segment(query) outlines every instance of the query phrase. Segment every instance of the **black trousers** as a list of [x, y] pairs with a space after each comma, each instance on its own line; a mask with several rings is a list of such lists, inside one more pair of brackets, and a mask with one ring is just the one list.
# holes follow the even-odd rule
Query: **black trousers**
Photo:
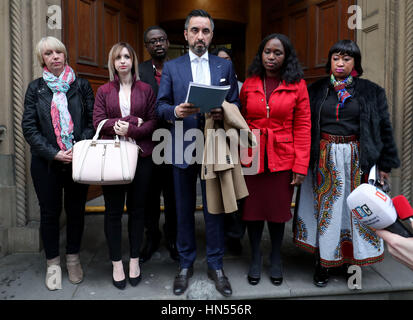
[[64, 201], [64, 208], [66, 213], [67, 219], [66, 231], [67, 235], [66, 254], [79, 254], [84, 227], [84, 215], [88, 189], [88, 185], [79, 184], [74, 182], [72, 178], [72, 168], [71, 164], [65, 164], [55, 161], [48, 161], [40, 157], [32, 156], [31, 169], [31, 173], [34, 186], [38, 199], [40, 207], [40, 232], [47, 259], [52, 259], [59, 256], [60, 215], [62, 210], [62, 204]]
[[164, 233], [165, 237], [168, 242], [175, 243], [176, 241], [176, 236], [177, 222], [176, 211], [172, 165], [165, 164], [157, 165], [154, 164], [150, 185], [150, 193], [146, 211], [145, 212], [145, 221], [146, 235], [147, 239], [160, 239], [161, 235], [159, 230], [160, 208], [160, 199], [161, 193], [163, 194], [165, 211], [164, 212], [165, 216]]
[[131, 184], [123, 185], [102, 186], [105, 203], [104, 229], [109, 249], [109, 256], [112, 261], [120, 261], [122, 258], [122, 250], [121, 246], [122, 238], [122, 216], [124, 209], [126, 195], [126, 204], [128, 215], [128, 228], [130, 252], [130, 258], [138, 258], [142, 242], [144, 229], [144, 222], [145, 206], [149, 191], [149, 185], [153, 164], [150, 156], [143, 158], [139, 158], [134, 179]]
[[246, 227], [246, 223], [242, 219], [242, 215], [243, 209], [244, 199], [237, 201], [238, 207], [238, 211], [230, 214], [225, 214], [224, 223], [224, 230], [226, 239], [237, 239], [241, 240], [243, 237], [245, 233]]

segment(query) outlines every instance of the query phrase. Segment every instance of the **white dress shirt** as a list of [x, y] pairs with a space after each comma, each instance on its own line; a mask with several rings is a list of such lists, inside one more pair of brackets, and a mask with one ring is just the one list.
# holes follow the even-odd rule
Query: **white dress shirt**
[[[211, 76], [209, 64], [209, 55], [207, 51], [203, 56], [199, 57], [196, 55], [190, 50], [189, 51], [189, 58], [190, 56], [192, 74], [193, 82], [207, 85], [211, 85]], [[198, 75], [198, 68], [201, 67], [201, 71]], [[199, 67], [199, 63], [201, 63], [201, 64]]]
[[122, 117], [125, 117], [130, 115], [130, 111], [131, 105], [130, 95], [125, 94], [125, 91], [122, 85], [120, 85], [119, 97], [119, 101]]
[[[192, 76], [193, 82], [207, 85], [211, 85], [211, 76], [209, 64], [209, 56], [207, 51], [203, 56], [199, 57], [190, 50], [189, 49], [189, 54], [191, 65]], [[175, 106], [174, 112], [175, 118], [179, 118], [176, 113], [176, 108]], [[201, 72], [199, 72], [198, 67], [202, 67]], [[199, 63], [201, 63], [201, 66], [199, 66]]]
[[[122, 117], [126, 117], [130, 115], [131, 109], [131, 94], [127, 95], [122, 85], [120, 85], [119, 98], [119, 103]], [[136, 143], [134, 139], [130, 137], [127, 139], [123, 136], [119, 136], [119, 139], [122, 140], [128, 141], [134, 143]]]

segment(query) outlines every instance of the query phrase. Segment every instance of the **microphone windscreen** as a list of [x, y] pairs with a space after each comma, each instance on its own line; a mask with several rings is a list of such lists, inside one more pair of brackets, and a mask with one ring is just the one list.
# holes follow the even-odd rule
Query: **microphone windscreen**
[[351, 192], [347, 199], [347, 207], [351, 210], [354, 217], [364, 224], [378, 230], [384, 229], [393, 224], [397, 219], [397, 214], [390, 197], [381, 190], [370, 184], [362, 184]]
[[407, 218], [413, 217], [413, 209], [410, 204], [406, 197], [402, 195], [400, 195], [393, 198], [393, 204], [397, 212], [399, 218], [402, 220], [409, 219]]

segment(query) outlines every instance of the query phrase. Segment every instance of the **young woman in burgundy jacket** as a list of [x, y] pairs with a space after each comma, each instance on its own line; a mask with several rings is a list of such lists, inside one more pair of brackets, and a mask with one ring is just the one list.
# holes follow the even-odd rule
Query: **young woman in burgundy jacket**
[[93, 123], [96, 128], [102, 120], [108, 119], [101, 131], [103, 139], [112, 139], [116, 134], [124, 139], [135, 142], [141, 149], [134, 179], [132, 183], [127, 185], [102, 186], [106, 208], [104, 224], [105, 233], [109, 248], [109, 255], [113, 265], [113, 284], [120, 289], [124, 289], [126, 285], [126, 277], [123, 269], [121, 243], [121, 231], [122, 227], [121, 220], [125, 202], [125, 193], [128, 213], [128, 225], [130, 252], [129, 271], [129, 281], [132, 286], [136, 286], [141, 281], [141, 274], [139, 264], [139, 253], [142, 241], [144, 228], [144, 211], [147, 192], [153, 164], [151, 156], [154, 145], [152, 141], [152, 134], [156, 127], [155, 103], [156, 99], [152, 89], [149, 85], [139, 80], [137, 55], [131, 46], [126, 43], [117, 43], [110, 51], [108, 64], [111, 81], [102, 86], [98, 90], [96, 97], [93, 116]]
[[291, 204], [294, 188], [302, 183], [307, 172], [310, 157], [311, 137], [311, 115], [307, 87], [294, 48], [286, 36], [278, 34], [273, 34], [266, 37], [261, 43], [257, 54], [249, 70], [249, 78], [244, 82], [240, 96], [242, 112], [251, 130], [259, 128], [259, 163], [256, 175], [245, 176], [248, 189], [250, 195], [245, 201], [243, 209], [243, 218], [246, 222], [251, 246], [252, 257], [247, 279], [251, 285], [257, 285], [260, 279], [262, 259], [260, 244], [265, 221], [267, 221], [272, 243], [272, 251], [270, 257], [270, 280], [275, 285], [281, 285], [283, 280], [280, 250], [283, 238], [285, 222], [291, 219]]

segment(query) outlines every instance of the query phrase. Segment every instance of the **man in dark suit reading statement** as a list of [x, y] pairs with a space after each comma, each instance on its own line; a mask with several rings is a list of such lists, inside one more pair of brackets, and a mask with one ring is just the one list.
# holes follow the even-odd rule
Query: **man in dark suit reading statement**
[[[189, 279], [193, 273], [193, 266], [196, 256], [195, 220], [194, 215], [196, 204], [196, 182], [200, 172], [201, 164], [189, 161], [186, 150], [190, 145], [194, 143], [195, 137], [191, 140], [185, 137], [185, 133], [192, 129], [203, 129], [205, 121], [204, 114], [199, 113], [199, 109], [185, 101], [190, 81], [207, 85], [231, 85], [225, 101], [239, 105], [238, 88], [236, 76], [231, 62], [208, 54], [208, 48], [213, 37], [214, 23], [209, 14], [203, 10], [194, 10], [188, 15], [185, 25], [184, 35], [189, 47], [189, 53], [166, 63], [164, 67], [157, 100], [157, 112], [159, 117], [172, 123], [171, 133], [172, 137], [172, 158], [177, 214], [177, 247], [180, 258], [180, 270], [175, 279], [173, 290], [176, 295], [183, 294], [187, 288]], [[201, 181], [207, 252], [208, 275], [215, 283], [216, 288], [223, 296], [232, 296], [232, 288], [223, 270], [224, 243], [224, 214], [210, 214], [207, 207], [205, 191], [205, 181]], [[222, 108], [211, 109], [211, 115], [214, 120], [223, 120]]]

